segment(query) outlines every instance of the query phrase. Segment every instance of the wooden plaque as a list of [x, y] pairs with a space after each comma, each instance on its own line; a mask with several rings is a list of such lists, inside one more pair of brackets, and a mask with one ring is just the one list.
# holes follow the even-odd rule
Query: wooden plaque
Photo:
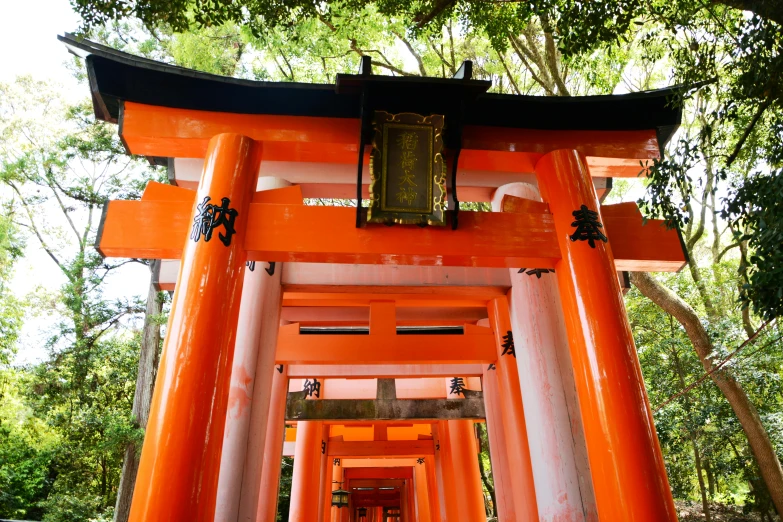
[[390, 224], [445, 225], [446, 193], [445, 189], [446, 169], [442, 154], [443, 143], [442, 136], [444, 115], [423, 116], [411, 113], [391, 114], [384, 111], [375, 111], [373, 118], [374, 135], [370, 160], [370, 206], [368, 212], [368, 222]]

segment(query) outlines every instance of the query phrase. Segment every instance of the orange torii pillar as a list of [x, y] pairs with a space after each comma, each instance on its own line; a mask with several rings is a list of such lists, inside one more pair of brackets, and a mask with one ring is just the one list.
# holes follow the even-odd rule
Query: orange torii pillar
[[426, 463], [417, 463], [414, 467], [414, 479], [415, 494], [414, 498], [415, 502], [415, 517], [418, 522], [432, 522], [430, 514], [430, 507], [427, 478]]
[[[345, 490], [344, 475], [341, 458], [334, 458], [332, 464], [332, 469], [331, 486], [330, 491], [335, 491], [339, 489]], [[341, 522], [341, 512], [349, 510], [346, 508], [338, 508], [334, 506], [331, 506], [331, 497], [329, 503], [329, 515], [325, 518], [330, 522]]]
[[507, 444], [500, 405], [500, 399], [496, 365], [485, 366], [482, 384], [486, 415], [486, 421], [493, 480], [494, 484], [496, 508], [499, 519], [504, 522], [517, 522], [517, 517], [515, 509], [514, 497], [510, 482], [511, 471], [509, 464]]
[[[511, 327], [515, 346], [516, 362], [529, 429], [527, 435], [540, 520], [544, 522], [567, 520], [575, 522], [597, 520], [597, 514], [573, 374], [555, 273], [530, 271], [536, 267], [528, 267], [520, 274], [517, 269], [510, 269], [512, 289], [509, 294]], [[503, 196], [509, 195], [540, 202], [538, 190], [528, 183], [513, 183], [497, 188], [492, 199], [493, 211], [501, 211]]]
[[442, 522], [440, 501], [436, 476], [435, 461], [433, 456], [426, 456], [424, 465], [426, 473], [427, 489], [429, 505], [429, 509], [431, 522]]
[[[403, 484], [400, 488], [400, 514], [399, 516], [400, 522], [409, 522], [410, 520], [409, 516], [410, 502], [408, 486], [408, 481], [407, 479], [403, 481]], [[381, 510], [381, 515], [383, 515], [383, 507]], [[383, 522], [387, 522], [382, 517]]]
[[[324, 423], [320, 421], [299, 421], [297, 425], [294, 464], [290, 501], [289, 522], [316, 522], [321, 520], [323, 515], [322, 502], [323, 498], [322, 477], [324, 472], [322, 462], [327, 453], [325, 449], [326, 443], [324, 439]], [[292, 381], [292, 385], [297, 382], [301, 382], [309, 400], [320, 400], [324, 393], [323, 380], [319, 381], [315, 379]]]
[[262, 471], [257, 503], [257, 515], [249, 520], [260, 522], [274, 522], [276, 518], [280, 472], [281, 474], [283, 444], [285, 433], [285, 408], [288, 389], [288, 366], [281, 365], [275, 368], [272, 389], [263, 458], [257, 465], [261, 465]]
[[234, 134], [220, 134], [210, 140], [192, 214], [193, 223], [190, 238], [182, 238], [184, 245], [180, 270], [173, 300], [143, 447], [129, 520], [136, 522], [155, 520], [184, 520], [213, 522], [234, 347], [234, 341], [246, 255], [243, 248], [249, 205], [255, 185], [261, 156], [261, 145], [246, 137]]
[[486, 512], [482, 484], [478, 464], [478, 451], [474, 428], [474, 422], [470, 420], [449, 420], [449, 435], [454, 473], [455, 473], [454, 481], [457, 488], [458, 512], [458, 520], [462, 522], [486, 522]]
[[[457, 520], [461, 522], [483, 522], [487, 519], [482, 485], [478, 463], [478, 450], [475, 437], [474, 424], [472, 420], [446, 420], [450, 451], [454, 476], [453, 480], [458, 493], [456, 497], [457, 518], [448, 517], [448, 521]], [[447, 399], [456, 400], [464, 399], [464, 394], [454, 393], [455, 389], [452, 379], [446, 378]], [[464, 384], [467, 389], [471, 388], [470, 378], [456, 377], [463, 380]], [[442, 434], [439, 440], [444, 441]]]
[[318, 520], [320, 491], [321, 459], [321, 446], [323, 421], [301, 421], [297, 423], [294, 464], [290, 500], [289, 522], [313, 522]]
[[320, 483], [319, 500], [319, 509], [318, 520], [325, 522], [329, 522], [331, 517], [331, 503], [332, 477], [331, 462], [329, 461], [328, 448], [330, 429], [329, 425], [324, 423], [322, 427], [322, 435], [320, 448], [319, 479]]
[[488, 302], [488, 315], [496, 340], [498, 358], [495, 364], [500, 408], [505, 439], [508, 442], [505, 447], [508, 461], [510, 485], [514, 498], [514, 506], [518, 522], [535, 522], [539, 521], [536, 497], [525, 416], [510, 321], [508, 313], [508, 302], [506, 297], [497, 297]]
[[[219, 478], [215, 522], [251, 522], [256, 512], [261, 474], [260, 460], [263, 452], [267, 423], [263, 422], [268, 416], [281, 303], [280, 273], [282, 268], [279, 263], [271, 276], [264, 268], [265, 263], [255, 262], [246, 267], [236, 334], [235, 348]], [[284, 180], [270, 177], [259, 178], [257, 190], [268, 190], [291, 185]], [[251, 416], [256, 422], [251, 423]]]
[[459, 520], [458, 514], [457, 495], [454, 472], [452, 461], [448, 421], [442, 420], [433, 425], [432, 429], [435, 452], [434, 456], [436, 481], [441, 522], [451, 522]]
[[599, 204], [584, 157], [572, 150], [558, 150], [544, 155], [537, 163], [535, 171], [543, 199], [549, 204], [562, 257], [555, 265], [575, 376], [599, 518], [606, 521], [641, 522], [676, 522], [677, 518], [632, 335], [625, 311], [610, 245], [598, 237], [596, 220], [601, 221]]

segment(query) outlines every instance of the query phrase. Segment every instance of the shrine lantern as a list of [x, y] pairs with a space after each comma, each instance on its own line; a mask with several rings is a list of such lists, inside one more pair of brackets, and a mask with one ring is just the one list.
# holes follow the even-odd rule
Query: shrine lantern
[[332, 491], [332, 498], [331, 505], [340, 508], [347, 507], [349, 504], [349, 492], [341, 488], [336, 490]]

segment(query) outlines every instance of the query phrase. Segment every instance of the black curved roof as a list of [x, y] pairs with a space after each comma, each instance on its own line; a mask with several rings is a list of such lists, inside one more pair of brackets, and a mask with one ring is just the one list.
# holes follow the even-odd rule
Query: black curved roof
[[656, 130], [661, 149], [681, 123], [681, 109], [675, 102], [687, 88], [680, 86], [630, 94], [568, 97], [531, 96], [487, 93], [490, 83], [478, 80], [406, 77], [338, 75], [337, 84], [315, 84], [253, 81], [208, 74], [135, 56], [67, 34], [58, 37], [72, 53], [85, 58], [96, 117], [104, 121], [117, 122], [121, 102], [128, 101], [175, 108], [238, 113], [347, 118], [360, 118], [361, 89], [355, 87], [357, 83], [368, 82], [376, 104], [391, 112], [449, 113], [460, 109], [465, 125], [489, 126], [547, 130]]

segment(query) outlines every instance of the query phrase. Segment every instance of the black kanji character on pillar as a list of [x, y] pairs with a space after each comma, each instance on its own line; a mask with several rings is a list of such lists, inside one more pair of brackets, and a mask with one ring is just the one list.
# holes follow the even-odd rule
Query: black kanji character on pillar
[[420, 457], [416, 459], [418, 464], [423, 464], [425, 463], [425, 459], [423, 457]]
[[575, 217], [575, 221], [570, 225], [576, 227], [575, 233], [569, 236], [572, 241], [588, 241], [591, 248], [595, 248], [595, 241], [600, 240], [606, 243], [608, 239], [600, 230], [603, 226], [598, 219], [599, 217], [598, 212], [590, 210], [585, 205], [581, 205], [580, 209], [571, 213]]
[[326, 450], [326, 443], [327, 442], [323, 441], [321, 443], [321, 453], [324, 454], [325, 454]]
[[494, 370], [496, 369], [496, 367], [494, 363], [490, 363], [488, 366], [487, 371]]
[[256, 263], [255, 261], [247, 261], [246, 264], [246, 266], [251, 272], [254, 271]]
[[450, 388], [450, 394], [460, 395], [459, 394], [464, 395], [465, 385], [463, 377], [455, 377], [451, 379]]
[[528, 270], [527, 268], [521, 268], [517, 273], [525, 273], [529, 276], [535, 275], [539, 280], [542, 274], [549, 273], [555, 273], [555, 269], [537, 268]]
[[207, 196], [197, 206], [191, 234], [191, 239], [197, 243], [203, 234], [204, 242], [210, 242], [214, 229], [220, 226], [224, 226], [225, 234], [219, 232], [219, 238], [225, 246], [230, 246], [231, 238], [236, 232], [234, 225], [238, 212], [234, 209], [229, 208], [230, 200], [225, 197], [221, 199], [221, 205], [216, 205], [209, 203], [211, 197]]
[[283, 372], [284, 366], [281, 364], [277, 366], [276, 365], [276, 369], [281, 375]]
[[503, 341], [502, 345], [503, 349], [501, 355], [505, 355], [509, 354], [516, 357], [515, 353], [515, 349], [512, 331], [507, 331], [507, 335], [503, 336]]
[[340, 458], [337, 458], [333, 459], [333, 465], [335, 466], [339, 466], [341, 464], [341, 460]]
[[304, 382], [303, 391], [305, 392], [305, 396], [311, 396], [315, 395], [315, 397], [320, 398], [320, 394], [321, 384], [318, 380], [314, 378], [312, 382], [308, 379]]

